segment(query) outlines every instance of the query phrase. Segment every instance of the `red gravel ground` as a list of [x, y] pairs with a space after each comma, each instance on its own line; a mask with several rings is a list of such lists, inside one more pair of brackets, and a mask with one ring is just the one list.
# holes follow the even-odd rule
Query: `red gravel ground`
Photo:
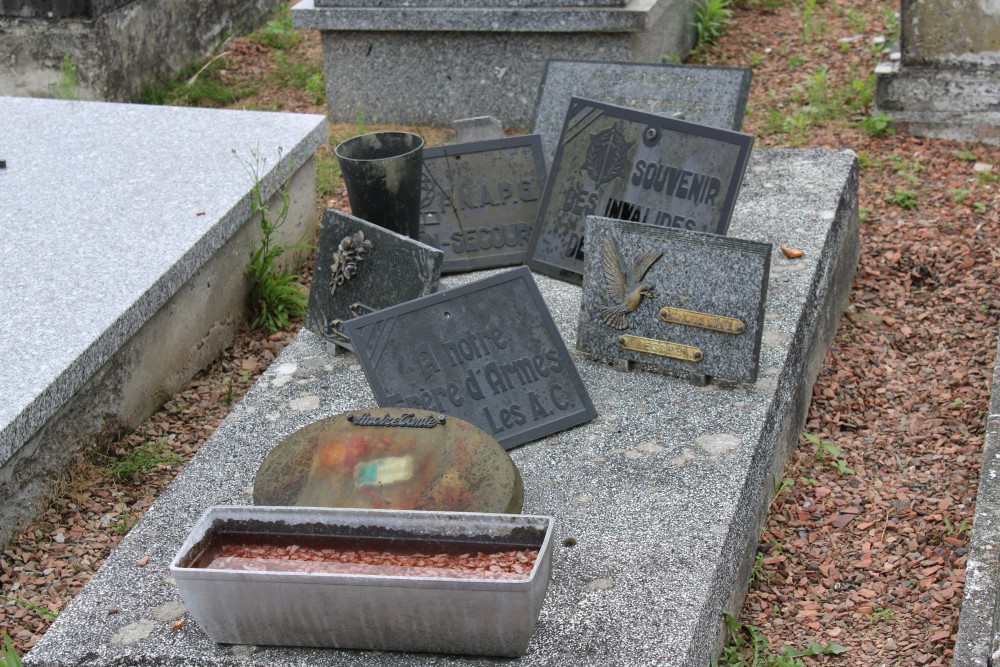
[[[760, 540], [758, 561], [740, 622], [757, 626], [772, 646], [835, 642], [849, 649], [839, 655], [805, 659], [815, 665], [950, 665], [962, 593], [1000, 311], [1000, 148], [887, 134], [871, 137], [858, 122], [870, 117], [875, 63], [886, 57], [880, 38], [893, 42], [898, 4], [882, 0], [742, 0], [719, 43], [691, 58], [690, 62], [753, 67], [754, 77], [744, 130], [756, 135], [756, 146], [817, 146], [854, 149], [861, 161], [861, 256], [848, 307], [816, 384], [801, 444], [789, 462]], [[217, 361], [131, 435], [87, 451], [66, 478], [42, 519], [28, 528], [0, 554], [0, 630], [11, 635], [19, 651], [26, 652], [183, 464], [165, 460], [146, 472], [111, 474], [109, 464], [135, 448], [160, 441], [177, 458], [188, 460], [295, 332], [266, 335], [247, 332]], [[254, 95], [230, 105], [322, 113], [322, 104], [301, 90], [283, 88], [264, 79], [277, 66], [274, 52], [242, 38], [231, 43], [221, 78], [262, 81]], [[299, 45], [281, 57], [319, 63], [318, 35], [307, 32]], [[343, 191], [333, 186], [320, 193], [323, 204], [346, 209]], [[334, 137], [352, 133], [352, 126], [331, 125]]]

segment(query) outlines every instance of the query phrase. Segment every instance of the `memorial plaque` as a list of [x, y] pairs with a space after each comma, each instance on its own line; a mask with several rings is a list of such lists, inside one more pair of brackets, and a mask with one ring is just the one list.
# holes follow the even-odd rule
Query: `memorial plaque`
[[545, 169], [541, 154], [540, 138], [535, 134], [509, 138], [424, 149], [423, 156], [421, 241], [444, 252], [442, 273], [523, 264], [545, 182]]
[[587, 226], [583, 294], [576, 347], [589, 355], [606, 360], [623, 359], [674, 374], [712, 376], [742, 382], [755, 382], [757, 376], [771, 248], [769, 244], [715, 235], [590, 216]]
[[380, 406], [394, 406], [427, 409], [453, 415], [477, 425], [507, 449], [592, 419], [597, 413], [528, 268], [520, 268], [346, 322], [345, 327]]
[[752, 77], [752, 70], [748, 68], [618, 62], [597, 62], [549, 59], [539, 95], [533, 131], [541, 135], [546, 163], [551, 165], [571, 97], [591, 99], [639, 111], [674, 117], [679, 113], [684, 120], [722, 129], [737, 131], [741, 130]]
[[341, 347], [350, 349], [350, 341], [342, 329], [342, 321], [432, 293], [437, 289], [443, 255], [441, 251], [337, 210], [325, 209], [321, 225], [312, 284], [307, 307], [306, 328]]
[[268, 454], [257, 473], [254, 485], [254, 504], [265, 505], [518, 513], [523, 501], [523, 485], [517, 467], [497, 441], [464, 420], [425, 410], [375, 408], [356, 410], [314, 422], [287, 437]]
[[539, 272], [580, 284], [583, 271], [585, 217], [591, 215], [725, 235], [754, 140], [748, 135], [572, 97], [554, 162], [548, 177], [528, 253], [528, 265]]

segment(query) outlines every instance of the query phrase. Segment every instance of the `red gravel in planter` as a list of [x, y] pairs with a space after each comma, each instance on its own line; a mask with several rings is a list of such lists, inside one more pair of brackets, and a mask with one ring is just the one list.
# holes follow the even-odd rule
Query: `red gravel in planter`
[[209, 569], [281, 572], [355, 574], [394, 576], [469, 578], [500, 580], [528, 579], [538, 554], [538, 549], [529, 548], [487, 553], [479, 550], [460, 553], [423, 553], [407, 550], [391, 551], [376, 549], [341, 547], [268, 544], [241, 540], [212, 547], [197, 559], [193, 566]]

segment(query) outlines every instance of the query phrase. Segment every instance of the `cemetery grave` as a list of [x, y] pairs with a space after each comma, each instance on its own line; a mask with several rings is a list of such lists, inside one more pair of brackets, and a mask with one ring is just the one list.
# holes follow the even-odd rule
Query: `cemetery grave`
[[[905, 457], [905, 454], [904, 455]], [[891, 650], [891, 649], [890, 648], [890, 650]]]
[[183, 385], [229, 343], [241, 320], [248, 290], [243, 273], [250, 250], [260, 233], [250, 207], [255, 172], [264, 198], [270, 200], [284, 182], [297, 199], [276, 239], [292, 245], [310, 233], [315, 215], [312, 199], [315, 186], [312, 156], [324, 136], [323, 117], [242, 112], [221, 115], [219, 111], [0, 97], [0, 112], [10, 120], [5, 134], [4, 227], [19, 242], [3, 245], [3, 294], [10, 315], [0, 323], [5, 397], [0, 408], [0, 537], [4, 542], [34, 514], [40, 501], [77, 451], [106, 429], [135, 427], [160, 401]]
[[[696, 387], [685, 380], [646, 372], [621, 373], [602, 363], [571, 356], [597, 412], [597, 419], [512, 448], [511, 455], [524, 480], [524, 513], [554, 516], [557, 539], [551, 581], [532, 640], [520, 664], [543, 664], [552, 660], [575, 664], [704, 664], [719, 639], [721, 611], [739, 602], [766, 504], [772, 476], [795, 441], [816, 372], [842, 305], [857, 252], [855, 157], [847, 151], [758, 151], [750, 164], [743, 208], [737, 210], [731, 229], [773, 245], [786, 241], [806, 250], [806, 259], [776, 258], [768, 296], [768, 317], [761, 356], [762, 378], [754, 385]], [[412, 653], [363, 654], [315, 649], [216, 645], [192, 622], [176, 634], [168, 628], [185, 613], [165, 569], [201, 511], [213, 504], [249, 504], [253, 476], [272, 446], [295, 430], [325, 416], [372, 406], [375, 400], [355, 356], [329, 354], [325, 340], [304, 330], [131, 532], [101, 570], [27, 657], [27, 665], [68, 665], [85, 653], [90, 664], [136, 663], [166, 655], [176, 663], [329, 665], [375, 660], [383, 664], [428, 664], [435, 656]], [[540, 276], [533, 277], [561, 338], [573, 341], [581, 293], [579, 287]], [[473, 288], [477, 273], [445, 278], [444, 287]], [[794, 185], [778, 194], [762, 186], [773, 180]], [[512, 272], [501, 268], [492, 274], [494, 281]], [[360, 327], [372, 315], [347, 321]]]

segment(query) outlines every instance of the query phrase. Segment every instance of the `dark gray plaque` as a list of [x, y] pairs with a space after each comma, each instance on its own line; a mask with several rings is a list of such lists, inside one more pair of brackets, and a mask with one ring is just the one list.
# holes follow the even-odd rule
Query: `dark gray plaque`
[[421, 241], [444, 252], [442, 273], [523, 264], [545, 181], [545, 169], [538, 135], [523, 136], [425, 149], [423, 155]]
[[306, 328], [339, 346], [350, 349], [350, 342], [342, 328], [343, 321], [432, 293], [437, 290], [443, 253], [437, 249], [334, 209], [325, 209], [321, 225], [312, 284], [307, 307]]
[[578, 283], [582, 281], [585, 217], [592, 215], [725, 235], [753, 144], [753, 136], [577, 98], [572, 98], [534, 229], [527, 262], [531, 268], [554, 277]]
[[733, 131], [741, 130], [752, 77], [752, 70], [748, 68], [617, 62], [595, 62], [552, 59], [547, 63], [545, 77], [539, 92], [533, 131], [541, 135], [546, 162], [551, 164], [571, 96], [590, 99], [636, 110], [666, 116], [681, 115], [687, 121]]
[[344, 323], [380, 407], [406, 406], [447, 413], [476, 425], [508, 449], [595, 418], [595, 409], [527, 267], [522, 267]]
[[711, 376], [742, 382], [754, 382], [757, 376], [771, 248], [769, 244], [708, 234], [595, 217], [588, 218], [583, 293], [577, 341], [579, 350], [602, 359], [623, 359], [675, 374], [691, 374]]

